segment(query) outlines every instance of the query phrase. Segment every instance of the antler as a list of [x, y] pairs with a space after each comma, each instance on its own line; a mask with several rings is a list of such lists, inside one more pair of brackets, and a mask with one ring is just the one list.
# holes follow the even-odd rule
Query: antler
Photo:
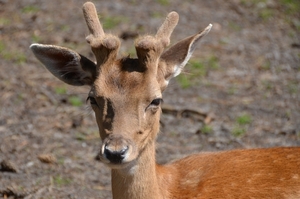
[[120, 44], [120, 41], [118, 37], [109, 34], [105, 34], [103, 30], [102, 26], [99, 20], [95, 6], [92, 2], [86, 2], [83, 6], [83, 14], [90, 32], [90, 33], [91, 34], [86, 37], [87, 42], [89, 43], [96, 58], [98, 67], [102, 65], [107, 62], [107, 61], [116, 59], [116, 58]]
[[[174, 12], [169, 13], [164, 22], [158, 30], [156, 35], [154, 36], [156, 37], [149, 36], [145, 36], [137, 40], [135, 47], [136, 47], [137, 55], [141, 65], [145, 67], [150, 68], [152, 64], [153, 65], [157, 67], [157, 62], [164, 49], [164, 48], [168, 46], [170, 42], [170, 37], [179, 20], [179, 16], [176, 12], [172, 11]], [[156, 71], [156, 68], [153, 69]]]
[[170, 37], [172, 33], [178, 22], [179, 18], [179, 17], [178, 13], [174, 12], [169, 13], [164, 22], [161, 26], [157, 32], [156, 37], [156, 38], [160, 40], [164, 48], [168, 46], [170, 42]]

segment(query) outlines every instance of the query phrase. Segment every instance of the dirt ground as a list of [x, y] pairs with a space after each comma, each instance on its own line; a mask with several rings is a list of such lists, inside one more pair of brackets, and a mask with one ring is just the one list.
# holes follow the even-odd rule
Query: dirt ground
[[[216, 151], [243, 148], [286, 146], [300, 146], [300, 2], [287, 0], [234, 0], [230, 1], [220, 0], [203, 1], [199, 0], [142, 0], [114, 1], [94, 0], [106, 31], [125, 37], [119, 56], [135, 56], [133, 45], [134, 35], [150, 33], [154, 34], [168, 12], [175, 10], [180, 14], [180, 21], [172, 36], [172, 43], [201, 30], [209, 24], [213, 23], [213, 29], [198, 46], [184, 74], [173, 80], [164, 94], [163, 114], [161, 120], [161, 131], [157, 140], [157, 162], [162, 163], [193, 153], [203, 151]], [[36, 43], [54, 44], [70, 48], [93, 59], [92, 54], [85, 40], [88, 33], [82, 14], [81, 7], [84, 1], [74, 0], [61, 1], [57, 0], [0, 0], [0, 165], [0, 198], [111, 198], [110, 171], [96, 157], [100, 147], [100, 141], [94, 116], [86, 101], [88, 87], [69, 87], [53, 77], [35, 58], [29, 49], [29, 44]]]

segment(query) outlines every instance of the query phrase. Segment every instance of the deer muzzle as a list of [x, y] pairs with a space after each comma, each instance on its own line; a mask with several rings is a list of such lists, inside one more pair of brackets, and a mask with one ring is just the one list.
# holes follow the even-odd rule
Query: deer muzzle
[[102, 145], [101, 154], [101, 160], [105, 163], [107, 163], [111, 165], [119, 165], [128, 161], [128, 157], [130, 156], [130, 152], [132, 147], [129, 140], [125, 138], [121, 135], [118, 135], [110, 134], [104, 141]]

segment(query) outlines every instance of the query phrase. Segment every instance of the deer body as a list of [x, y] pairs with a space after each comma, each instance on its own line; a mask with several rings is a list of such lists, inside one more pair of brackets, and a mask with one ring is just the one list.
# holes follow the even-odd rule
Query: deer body
[[120, 41], [117, 37], [104, 33], [93, 4], [89, 2], [84, 4], [83, 10], [90, 34], [86, 39], [96, 57], [96, 63], [69, 49], [52, 45], [32, 44], [31, 48], [35, 55], [53, 75], [66, 83], [76, 86], [87, 85], [91, 87], [88, 98], [95, 113], [102, 144], [100, 155], [101, 161], [111, 168], [113, 199], [140, 199], [229, 198], [300, 198], [300, 148], [285, 148], [238, 150], [215, 153], [202, 153], [189, 156], [166, 165], [157, 165], [155, 159], [155, 141], [159, 128], [159, 122], [161, 110], [162, 93], [167, 86], [170, 79], [178, 75], [191, 56], [198, 41], [210, 31], [211, 24], [202, 31], [175, 44], [166, 50], [164, 49], [170, 44], [170, 36], [178, 21], [179, 17], [176, 12], [171, 12], [167, 17], [155, 36], [143, 36], [136, 41], [135, 46], [137, 53], [137, 58], [117, 58]]
[[147, 156], [149, 165], [145, 164], [142, 168], [137, 169], [133, 172], [126, 170], [122, 171], [116, 170], [112, 170], [112, 185], [114, 198], [140, 198], [189, 199], [193, 198], [202, 199], [206, 199], [211, 198], [216, 199], [239, 198], [237, 199], [260, 198], [270, 198], [274, 199], [293, 198], [299, 198], [300, 190], [300, 170], [300, 148], [273, 148], [269, 149], [237, 150], [222, 152], [195, 154], [166, 165], [150, 165], [155, 161]]

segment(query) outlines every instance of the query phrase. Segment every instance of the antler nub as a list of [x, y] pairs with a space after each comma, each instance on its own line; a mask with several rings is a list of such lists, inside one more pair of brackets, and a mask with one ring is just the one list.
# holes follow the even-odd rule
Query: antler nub
[[98, 17], [97, 12], [95, 6], [92, 2], [86, 2], [83, 6], [83, 11], [84, 17], [86, 21], [88, 27], [91, 34], [87, 37], [87, 41], [90, 43], [91, 36], [95, 38], [99, 37], [104, 36], [104, 32]]
[[138, 58], [141, 64], [143, 65], [147, 65], [148, 69], [152, 64], [155, 69], [157, 66], [157, 61], [159, 58], [164, 49], [169, 45], [170, 41], [170, 37], [179, 20], [179, 16], [176, 12], [172, 11], [174, 12], [169, 13], [166, 18], [164, 22], [158, 30], [156, 35], [154, 36], [156, 37], [150, 36], [146, 36], [142, 37], [137, 40], [135, 45], [137, 53]]
[[108, 60], [112, 60], [116, 59], [116, 58], [120, 44], [120, 40], [115, 36], [107, 34], [104, 33], [102, 26], [98, 17], [98, 15], [95, 6], [92, 2], [86, 2], [83, 6], [83, 11], [84, 17], [90, 33], [86, 38], [87, 41], [90, 45], [94, 54], [95, 54], [97, 61], [97, 65], [99, 66], [103, 64]]
[[160, 39], [162, 43], [164, 48], [168, 46], [170, 42], [170, 37], [179, 20], [179, 16], [177, 12], [173, 11], [174, 12], [169, 13], [166, 18], [164, 22], [161, 26], [157, 32], [156, 37], [156, 38]]

